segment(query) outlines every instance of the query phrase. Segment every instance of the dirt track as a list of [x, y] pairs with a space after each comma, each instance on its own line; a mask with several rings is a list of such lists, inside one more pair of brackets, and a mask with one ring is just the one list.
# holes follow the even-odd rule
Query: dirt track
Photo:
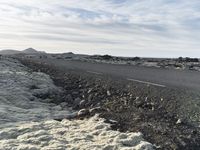
[[56, 84], [64, 88], [65, 91], [60, 102], [65, 101], [67, 102], [76, 109], [89, 109], [94, 108], [92, 112], [88, 112], [82, 117], [86, 117], [98, 112], [103, 117], [113, 124], [113, 129], [124, 131], [140, 131], [144, 134], [144, 138], [148, 141], [154, 144], [157, 149], [186, 149], [191, 150], [200, 148], [200, 134], [199, 129], [187, 121], [187, 115], [184, 116], [185, 111], [181, 116], [179, 109], [182, 105], [179, 100], [180, 98], [184, 98], [187, 92], [183, 90], [171, 89], [167, 88], [163, 89], [156, 87], [143, 85], [134, 83], [130, 83], [127, 81], [122, 81], [119, 79], [103, 78], [97, 75], [91, 75], [86, 73], [69, 71], [68, 72], [64, 72], [58, 69], [52, 67], [46, 64], [27, 61], [23, 60], [22, 62], [34, 70], [39, 70], [50, 75]]

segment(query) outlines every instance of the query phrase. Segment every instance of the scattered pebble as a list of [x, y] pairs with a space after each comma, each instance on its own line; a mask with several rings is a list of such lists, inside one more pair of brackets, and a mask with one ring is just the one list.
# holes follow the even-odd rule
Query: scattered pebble
[[110, 91], [107, 91], [107, 95], [110, 96], [111, 96], [111, 95]]
[[181, 118], [180, 120], [179, 118], [176, 123], [177, 124], [181, 124], [182, 122]]

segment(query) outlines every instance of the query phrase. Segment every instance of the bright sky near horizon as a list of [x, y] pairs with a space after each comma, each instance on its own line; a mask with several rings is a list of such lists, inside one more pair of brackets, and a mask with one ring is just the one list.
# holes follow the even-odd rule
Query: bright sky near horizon
[[21, 50], [30, 47], [40, 50], [44, 50], [48, 52], [66, 52], [71, 51], [76, 53], [93, 54], [108, 54], [120, 56], [134, 56], [157, 57], [176, 57], [181, 56], [200, 57], [200, 0], [0, 0], [0, 49], [17, 49]]

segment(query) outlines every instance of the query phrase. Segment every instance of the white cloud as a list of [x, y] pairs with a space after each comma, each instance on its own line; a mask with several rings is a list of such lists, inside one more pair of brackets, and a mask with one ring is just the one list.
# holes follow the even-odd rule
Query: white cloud
[[160, 56], [164, 57], [186, 55], [200, 57], [200, 41], [200, 2], [197, 0], [159, 0], [155, 1], [151, 0], [92, 0], [45, 0], [41, 1], [37, 0], [1, 0], [0, 5], [0, 49], [7, 48], [23, 49], [27, 47], [33, 47], [46, 50], [50, 52], [63, 51], [71, 50], [80, 53], [107, 53], [117, 55], [136, 56], [134, 55], [149, 56]]

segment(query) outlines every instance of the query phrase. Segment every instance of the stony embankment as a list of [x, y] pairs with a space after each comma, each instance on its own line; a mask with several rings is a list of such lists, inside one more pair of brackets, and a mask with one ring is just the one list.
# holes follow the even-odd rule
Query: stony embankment
[[73, 150], [86, 150], [84, 149], [108, 150], [112, 149], [119, 150], [152, 150], [153, 148], [152, 144], [144, 140], [141, 132], [128, 132], [124, 133], [117, 131], [111, 130], [111, 124], [105, 122], [105, 120], [96, 115], [92, 117], [81, 120], [80, 118], [76, 119], [75, 118], [84, 114], [83, 110], [78, 113], [67, 106], [67, 101], [60, 101], [63, 100], [60, 96], [64, 95], [62, 88], [55, 85], [49, 75], [39, 72], [35, 72], [23, 65], [18, 60], [7, 58], [0, 58], [0, 150], [67, 150], [65, 149]]
[[196, 58], [191, 58], [187, 57], [185, 58], [181, 57], [172, 59], [168, 58], [146, 58], [134, 57], [130, 58], [116, 57], [108, 55], [103, 55], [105, 56], [93, 56], [87, 57], [83, 59], [84, 61], [93, 62], [103, 63], [114, 64], [125, 64], [139, 66], [151, 67], [162, 68], [174, 69], [185, 70], [200, 71], [200, 59]]
[[23, 64], [35, 70], [44, 72], [50, 75], [56, 84], [64, 88], [64, 93], [62, 97], [62, 102], [67, 102], [68, 106], [72, 106], [75, 110], [79, 110], [79, 118], [83, 118], [91, 116], [97, 113], [102, 117], [106, 119], [106, 121], [112, 124], [112, 129], [123, 131], [141, 131], [144, 135], [145, 139], [154, 144], [155, 148], [160, 149], [183, 149], [188, 150], [200, 148], [200, 134], [199, 129], [180, 116], [178, 110], [180, 106], [180, 101], [177, 100], [177, 92], [181, 94], [185, 91], [176, 91], [175, 89], [170, 89], [166, 88], [165, 90], [150, 86], [146, 86], [134, 83], [123, 82], [119, 79], [111, 80], [113, 79], [97, 76], [91, 76], [85, 73], [69, 71], [65, 72], [47, 64], [26, 60], [21, 60]]

